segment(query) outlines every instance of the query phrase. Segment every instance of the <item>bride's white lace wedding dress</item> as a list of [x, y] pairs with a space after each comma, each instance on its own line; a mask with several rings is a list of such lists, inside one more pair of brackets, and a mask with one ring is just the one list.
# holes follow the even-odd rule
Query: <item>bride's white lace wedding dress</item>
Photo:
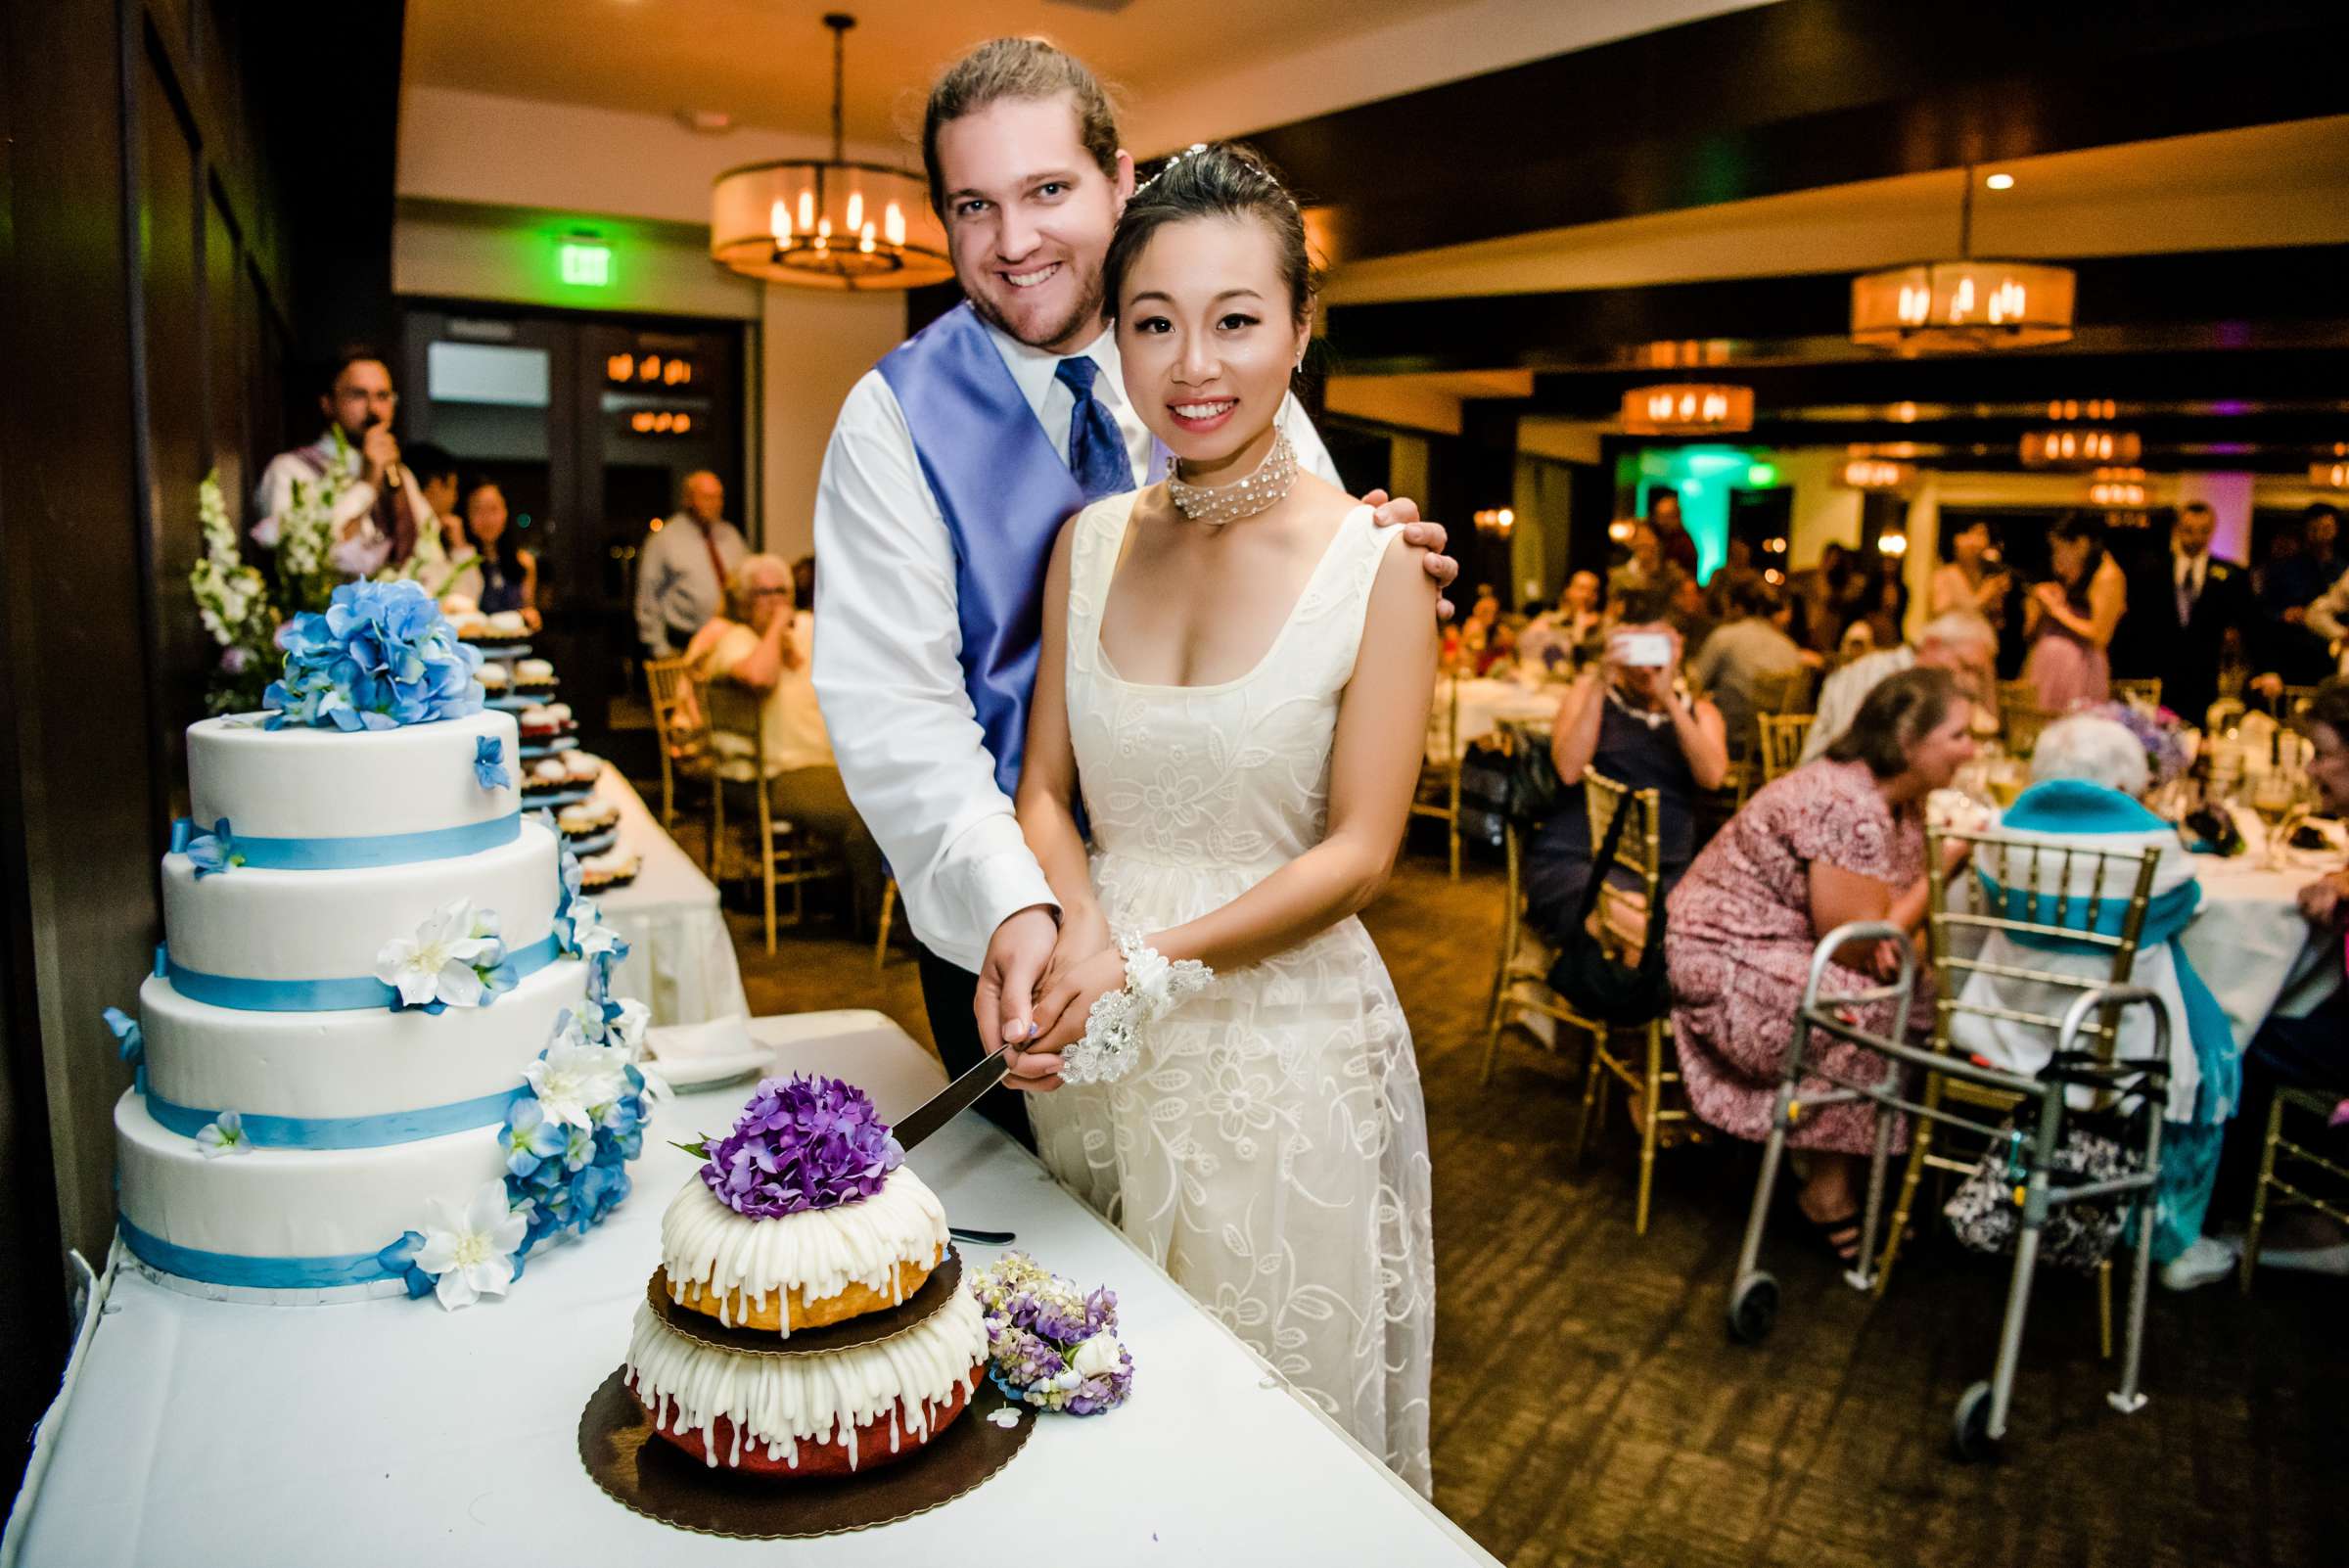
[[[1070, 1085], [1030, 1100], [1039, 1151], [1054, 1174], [1117, 1224], [1217, 1316], [1423, 1495], [1429, 1490], [1429, 1391], [1434, 1303], [1428, 1139], [1422, 1091], [1406, 1024], [1386, 969], [1360, 921], [1351, 918], [1273, 958], [1224, 975], [1143, 1033], [1140, 1066], [1116, 1084]], [[1120, 679], [1099, 647], [1100, 616], [1135, 497], [1107, 498], [1080, 515], [1070, 560], [1067, 703], [1100, 901], [1113, 929], [1154, 933], [1221, 907], [1324, 836], [1337, 701], [1353, 670], [1372, 584], [1391, 537], [1361, 506], [1342, 524], [1284, 626], [1254, 670], [1209, 686], [1143, 686]]]

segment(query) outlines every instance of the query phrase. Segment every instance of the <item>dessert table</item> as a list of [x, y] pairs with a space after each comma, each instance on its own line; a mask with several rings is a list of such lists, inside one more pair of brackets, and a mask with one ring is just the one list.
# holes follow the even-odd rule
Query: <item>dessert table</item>
[[595, 785], [595, 796], [619, 808], [618, 844], [641, 857], [639, 875], [629, 886], [594, 895], [604, 915], [629, 945], [630, 952], [614, 975], [614, 993], [642, 1000], [651, 1008], [654, 1025], [690, 1024], [725, 1016], [748, 1017], [749, 1008], [730, 934], [720, 908], [717, 889], [660, 824], [634, 787], [607, 761]]
[[[42, 1424], [0, 1564], [316, 1565], [322, 1563], [642, 1565], [650, 1563], [940, 1564], [971, 1559], [1329, 1565], [1488, 1563], [1495, 1560], [1360, 1449], [990, 1123], [965, 1115], [921, 1147], [913, 1162], [959, 1225], [1007, 1230], [1045, 1267], [1115, 1289], [1138, 1376], [1128, 1405], [1100, 1418], [1048, 1417], [1002, 1473], [939, 1510], [863, 1532], [806, 1541], [739, 1541], [685, 1533], [628, 1511], [588, 1479], [575, 1439], [582, 1407], [626, 1352], [631, 1314], [658, 1261], [663, 1208], [695, 1166], [668, 1141], [723, 1129], [750, 1091], [743, 1085], [672, 1099], [649, 1126], [630, 1199], [583, 1242], [538, 1249], [510, 1295], [453, 1314], [404, 1298], [289, 1310], [197, 1300], [161, 1288], [119, 1254], [97, 1285], [64, 1391]], [[878, 1012], [850, 1011], [755, 1020], [750, 1027], [780, 1069], [821, 1071], [859, 1082], [894, 1120], [944, 1083], [937, 1061]], [[999, 1250], [969, 1246], [971, 1265], [989, 1264]]]

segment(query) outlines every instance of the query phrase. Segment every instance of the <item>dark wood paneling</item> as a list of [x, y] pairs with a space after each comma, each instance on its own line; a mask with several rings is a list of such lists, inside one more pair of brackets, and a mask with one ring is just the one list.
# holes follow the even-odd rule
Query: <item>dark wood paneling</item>
[[204, 209], [204, 325], [209, 372], [207, 383], [207, 466], [217, 474], [225, 496], [246, 496], [255, 476], [249, 468], [251, 410], [248, 393], [255, 344], [253, 322], [247, 319], [239, 238], [222, 194], [215, 185]]
[[166, 820], [184, 769], [184, 727], [201, 714], [210, 644], [186, 586], [189, 570], [202, 551], [194, 503], [211, 440], [205, 414], [209, 368], [202, 336], [205, 289], [204, 206], [196, 133], [166, 73], [170, 68], [152, 47], [138, 55], [133, 113], [140, 130], [135, 187], [138, 238], [135, 285], [140, 302], [140, 375], [146, 571], [143, 596], [154, 686], [150, 702], [151, 744], [159, 764], [151, 777], [151, 823]]
[[2349, 7], [2259, 0], [2224, 6], [1978, 3], [1956, 10], [1893, 0], [1783, 0], [1261, 131], [1252, 137], [1309, 201], [1326, 206], [1337, 253], [1351, 259], [1931, 169], [2349, 111]]

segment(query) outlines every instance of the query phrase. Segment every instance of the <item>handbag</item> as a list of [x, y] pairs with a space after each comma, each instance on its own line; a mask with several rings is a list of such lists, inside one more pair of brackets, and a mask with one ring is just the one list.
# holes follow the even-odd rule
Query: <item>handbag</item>
[[[2022, 1209], [2016, 1197], [2028, 1178], [2023, 1160], [2026, 1136], [2011, 1117], [2002, 1124], [1993, 1141], [1945, 1205], [1944, 1212], [1960, 1243], [1972, 1250], [1994, 1254], [2011, 1251], [2021, 1227]], [[2111, 1180], [2139, 1174], [2142, 1170], [2143, 1118], [2150, 1113], [2150, 1100], [2141, 1091], [2136, 1112], [2068, 1112], [2050, 1165], [2056, 1186]], [[2118, 1243], [2135, 1203], [2127, 1193], [2050, 1206], [2040, 1233], [2039, 1259], [2060, 1267], [2086, 1272], [2103, 1264]], [[2060, 1083], [2089, 1075], [2068, 1073], [2060, 1057], [2043, 1075]], [[2118, 1079], [2091, 1057], [2085, 1062], [2117, 1086]], [[2141, 1088], [2159, 1080], [2158, 1074], [2138, 1074]], [[2147, 1192], [2136, 1201], [2151, 1201]]]
[[1580, 908], [1545, 981], [1580, 1017], [1617, 1028], [1644, 1026], [1670, 1010], [1672, 996], [1664, 959], [1665, 912], [1660, 896], [1649, 909], [1639, 962], [1635, 967], [1622, 963], [1588, 930], [1632, 810], [1626, 807], [1615, 811], [1595, 856]]

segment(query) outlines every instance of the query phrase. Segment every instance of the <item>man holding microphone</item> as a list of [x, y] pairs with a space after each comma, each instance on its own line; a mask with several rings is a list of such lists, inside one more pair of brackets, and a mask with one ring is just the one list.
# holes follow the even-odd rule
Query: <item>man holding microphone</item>
[[338, 570], [353, 577], [373, 576], [388, 566], [403, 566], [415, 552], [420, 536], [438, 540], [439, 526], [417, 485], [407, 481], [391, 428], [398, 400], [386, 360], [374, 349], [355, 346], [338, 356], [319, 403], [331, 425], [317, 440], [278, 455], [265, 467], [256, 489], [255, 508], [260, 520], [251, 530], [255, 541], [273, 549], [280, 539], [282, 515], [292, 503], [294, 484], [318, 481], [339, 465], [350, 478], [333, 512], [334, 542], [329, 558]]

